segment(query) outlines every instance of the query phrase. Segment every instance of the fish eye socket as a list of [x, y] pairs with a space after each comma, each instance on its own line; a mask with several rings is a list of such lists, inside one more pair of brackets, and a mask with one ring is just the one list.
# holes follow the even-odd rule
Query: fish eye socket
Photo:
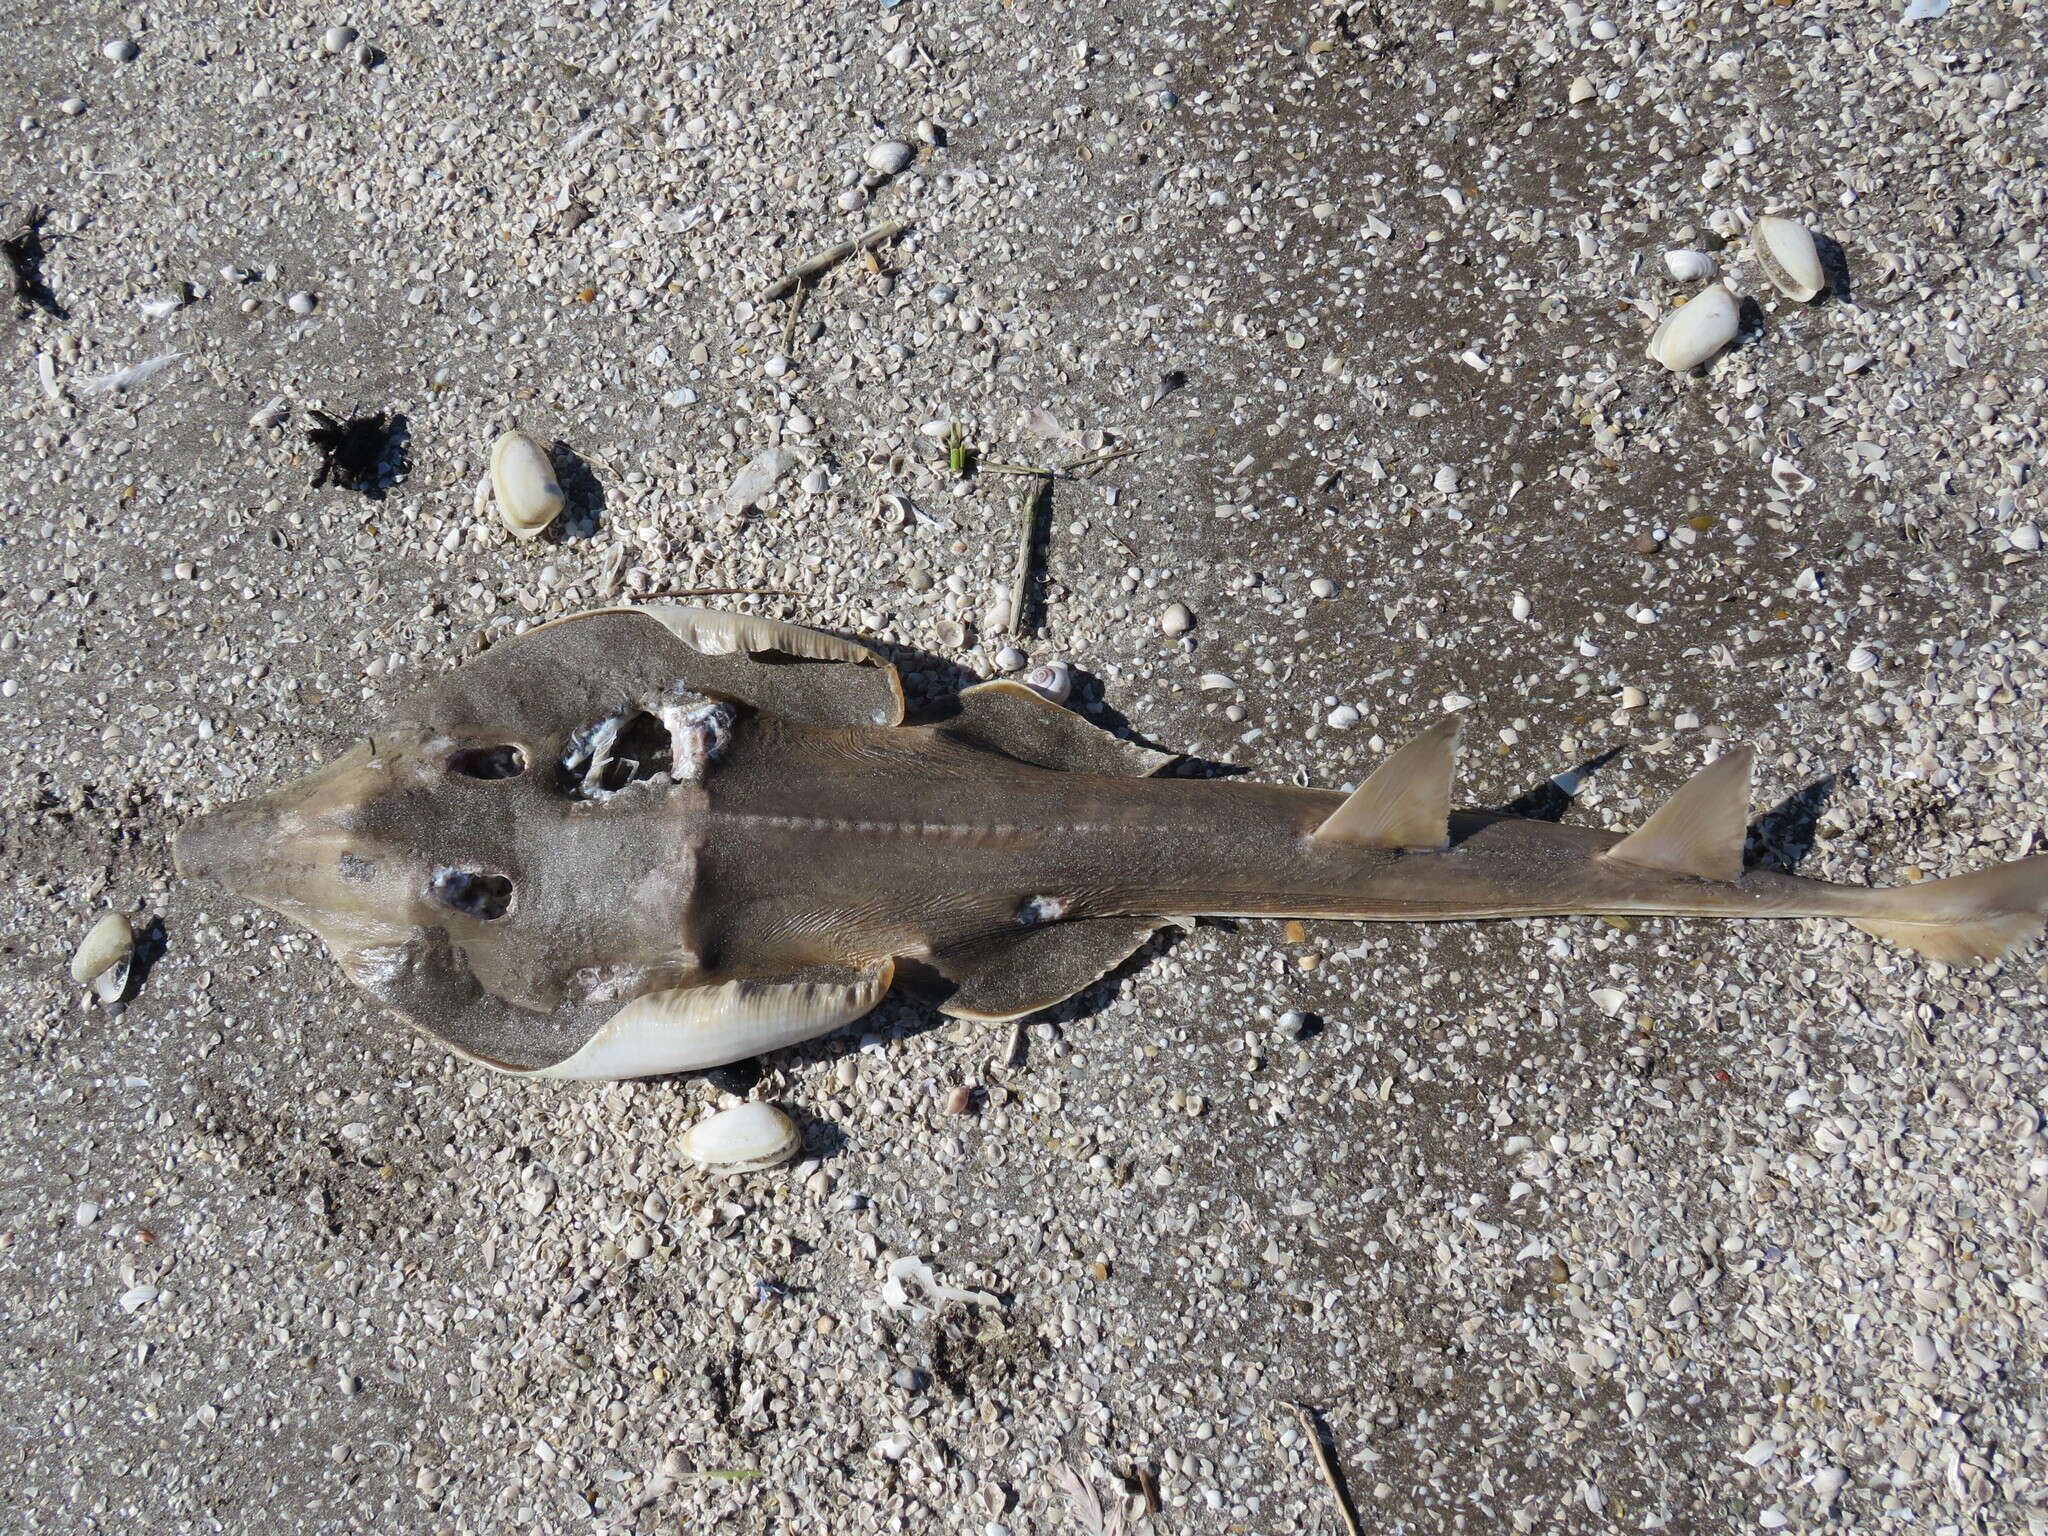
[[514, 895], [514, 882], [503, 876], [449, 867], [436, 870], [429, 883], [428, 894], [436, 901], [454, 911], [486, 921], [503, 917], [509, 909]]
[[526, 756], [518, 746], [508, 744], [460, 749], [447, 760], [447, 772], [479, 780], [503, 780], [520, 777], [526, 770]]

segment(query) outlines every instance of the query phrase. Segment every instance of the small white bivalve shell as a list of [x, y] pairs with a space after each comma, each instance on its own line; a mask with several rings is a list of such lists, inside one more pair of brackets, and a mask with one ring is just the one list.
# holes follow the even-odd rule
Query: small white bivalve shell
[[681, 1139], [683, 1153], [711, 1171], [729, 1173], [757, 1171], [773, 1167], [787, 1160], [801, 1146], [801, 1134], [789, 1117], [772, 1104], [757, 1100], [715, 1113], [691, 1127]]
[[1715, 283], [1665, 317], [1653, 333], [1645, 355], [1674, 372], [1686, 372], [1713, 357], [1733, 340], [1739, 328], [1739, 311], [1733, 295], [1724, 284]]
[[491, 449], [490, 472], [492, 492], [500, 518], [517, 539], [529, 540], [540, 534], [561, 513], [566, 499], [545, 449], [534, 439], [519, 431], [508, 431], [499, 436]]

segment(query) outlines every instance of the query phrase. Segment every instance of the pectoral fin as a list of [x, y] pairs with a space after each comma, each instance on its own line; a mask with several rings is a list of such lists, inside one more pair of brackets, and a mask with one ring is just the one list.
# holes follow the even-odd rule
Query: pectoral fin
[[1727, 753], [1695, 774], [1639, 829], [1602, 855], [1606, 861], [1713, 881], [1734, 882], [1742, 877], [1754, 749], [1744, 746]]
[[1018, 682], [1000, 680], [969, 687], [959, 695], [959, 713], [940, 725], [944, 734], [1040, 767], [1064, 771], [1125, 776], [1150, 776], [1174, 760], [1174, 755], [1125, 742]]
[[1008, 1020], [1050, 1007], [1085, 989], [1134, 953], [1166, 920], [1155, 918], [1104, 918], [1062, 922], [1002, 935], [932, 956], [932, 966], [956, 984], [956, 990], [938, 1006], [949, 1016], [978, 1020]]
[[527, 1075], [549, 1078], [615, 1080], [714, 1067], [796, 1044], [829, 1033], [872, 1009], [889, 989], [894, 964], [886, 962], [862, 973], [847, 973], [846, 979], [777, 981], [737, 980], [649, 993], [627, 1003], [571, 1057]]
[[884, 656], [857, 640], [760, 616], [678, 605], [652, 604], [642, 607], [598, 609], [550, 622], [531, 633], [539, 635], [607, 616], [630, 615], [656, 623], [685, 648], [670, 667], [668, 681], [699, 691], [736, 699], [781, 718], [824, 726], [899, 725], [903, 718], [903, 694], [897, 670]]
[[1450, 791], [1462, 717], [1451, 714], [1389, 757], [1312, 835], [1317, 841], [1342, 845], [1416, 851], [1437, 851], [1449, 846]]

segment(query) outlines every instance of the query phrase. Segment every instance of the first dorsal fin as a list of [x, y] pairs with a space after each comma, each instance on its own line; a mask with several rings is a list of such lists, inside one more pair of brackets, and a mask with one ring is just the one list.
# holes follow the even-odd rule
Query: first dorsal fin
[[1750, 746], [1734, 749], [1697, 772], [1640, 828], [1602, 855], [1607, 861], [1714, 881], [1731, 882], [1741, 879], [1754, 753]]
[[1450, 788], [1462, 718], [1452, 714], [1391, 755], [1312, 835], [1318, 841], [1343, 845], [1419, 851], [1438, 851], [1449, 845]]

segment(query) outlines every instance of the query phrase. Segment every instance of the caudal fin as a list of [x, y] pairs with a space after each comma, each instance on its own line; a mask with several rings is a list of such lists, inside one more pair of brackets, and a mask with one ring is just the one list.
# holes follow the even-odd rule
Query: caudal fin
[[2048, 855], [2037, 855], [1966, 875], [1883, 892], [1893, 915], [1854, 922], [1863, 931], [1930, 959], [1958, 965], [1996, 960], [2020, 943], [2039, 936], [2048, 922]]

